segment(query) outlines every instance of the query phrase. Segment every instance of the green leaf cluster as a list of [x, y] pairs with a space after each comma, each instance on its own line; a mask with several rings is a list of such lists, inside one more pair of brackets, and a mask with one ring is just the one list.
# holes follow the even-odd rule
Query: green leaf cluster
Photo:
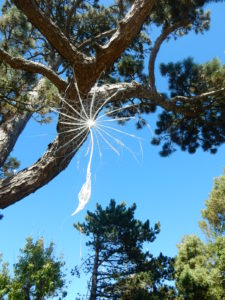
[[18, 300], [33, 299], [45, 299], [49, 297], [61, 296], [65, 298], [66, 294], [64, 290], [63, 290], [65, 283], [64, 275], [62, 271], [64, 264], [62, 260], [55, 258], [53, 253], [55, 244], [51, 243], [48, 247], [44, 248], [44, 243], [43, 239], [39, 239], [35, 242], [29, 237], [24, 248], [20, 250], [21, 255], [19, 256], [18, 261], [14, 266], [14, 276], [10, 277], [7, 264], [2, 264], [0, 274], [0, 299], [7, 295], [8, 299]]

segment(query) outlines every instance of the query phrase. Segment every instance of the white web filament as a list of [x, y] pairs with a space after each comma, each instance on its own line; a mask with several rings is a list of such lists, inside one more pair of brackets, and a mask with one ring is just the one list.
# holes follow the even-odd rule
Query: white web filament
[[88, 123], [89, 123], [89, 127], [91, 138], [91, 149], [90, 156], [87, 168], [86, 179], [86, 180], [81, 189], [78, 195], [78, 197], [79, 203], [77, 208], [72, 214], [72, 216], [76, 214], [81, 210], [83, 210], [86, 205], [89, 201], [91, 196], [91, 164], [93, 155], [94, 143], [92, 128], [94, 126], [95, 122], [91, 120], [89, 120]]
[[[98, 116], [100, 111], [109, 100], [109, 98], [105, 100], [103, 104], [98, 109], [94, 114], [92, 112], [96, 95], [94, 93], [90, 105], [89, 112], [85, 110], [77, 85], [75, 84], [81, 107], [81, 112], [79, 112], [68, 102], [65, 99], [61, 98], [62, 101], [68, 109], [68, 112], [62, 112], [60, 110], [52, 108], [52, 111], [59, 113], [64, 117], [63, 121], [58, 122], [65, 125], [67, 129], [59, 133], [67, 136], [69, 140], [58, 149], [66, 147], [82, 135], [81, 142], [72, 150], [70, 154], [74, 153], [86, 139], [90, 132], [90, 144], [88, 148], [90, 151], [90, 155], [87, 167], [85, 184], [84, 182], [78, 195], [78, 206], [71, 216], [73, 216], [83, 209], [89, 201], [91, 196], [91, 166], [94, 148], [94, 138], [95, 136], [100, 156], [102, 155], [100, 147], [100, 143], [99, 139], [101, 138], [107, 146], [119, 156], [120, 154], [115, 145], [122, 147], [128, 150], [137, 161], [135, 153], [121, 141], [118, 137], [119, 134], [134, 138], [138, 140], [140, 145], [141, 151], [142, 153], [142, 148], [140, 142], [141, 138], [122, 130], [108, 125], [113, 122], [130, 120], [131, 119], [135, 119], [135, 117], [120, 117], [113, 119], [106, 119], [106, 117], [113, 113], [132, 107], [133, 105], [122, 107]], [[97, 84], [95, 85], [95, 92], [97, 88]]]

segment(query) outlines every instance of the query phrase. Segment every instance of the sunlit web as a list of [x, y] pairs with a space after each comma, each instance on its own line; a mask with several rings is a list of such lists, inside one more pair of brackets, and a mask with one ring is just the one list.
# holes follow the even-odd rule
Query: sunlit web
[[79, 149], [90, 133], [90, 142], [87, 153], [90, 153], [89, 161], [87, 167], [86, 176], [86, 180], [81, 189], [78, 195], [79, 204], [75, 211], [72, 214], [72, 216], [76, 214], [83, 209], [89, 201], [91, 196], [91, 166], [95, 142], [96, 141], [100, 157], [102, 156], [100, 145], [100, 139], [102, 139], [107, 146], [119, 156], [120, 152], [117, 146], [127, 149], [133, 156], [137, 160], [135, 153], [120, 140], [117, 136], [124, 135], [138, 140], [142, 151], [141, 142], [140, 144], [141, 138], [127, 132], [119, 129], [111, 125], [115, 122], [123, 122], [131, 119], [135, 119], [135, 117], [118, 117], [111, 119], [107, 118], [108, 116], [133, 106], [134, 105], [125, 106], [99, 115], [100, 112], [109, 101], [107, 98], [98, 109], [94, 113], [93, 110], [95, 104], [97, 85], [96, 84], [89, 108], [85, 109], [78, 87], [76, 82], [74, 82], [81, 107], [81, 112], [77, 111], [65, 98], [60, 98], [67, 108], [66, 112], [62, 111], [59, 109], [52, 108], [52, 111], [59, 113], [64, 117], [63, 121], [58, 121], [66, 127], [65, 131], [58, 133], [60, 134], [69, 136], [68, 141], [61, 146], [60, 149], [67, 147], [82, 135], [82, 141], [72, 150], [71, 154]]

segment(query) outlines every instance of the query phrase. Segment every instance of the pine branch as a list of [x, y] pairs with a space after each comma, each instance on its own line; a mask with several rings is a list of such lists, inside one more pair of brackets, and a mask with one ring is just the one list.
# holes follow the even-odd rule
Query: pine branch
[[14, 69], [19, 69], [33, 73], [37, 73], [42, 75], [49, 79], [59, 90], [60, 91], [65, 91], [67, 85], [66, 81], [65, 81], [58, 76], [55, 72], [44, 65], [40, 63], [27, 60], [23, 58], [16, 57], [12, 57], [12, 56], [2, 49], [0, 49], [0, 62], [4, 62], [9, 65]]
[[176, 23], [172, 25], [169, 27], [164, 27], [161, 34], [160, 35], [156, 40], [154, 45], [151, 51], [148, 67], [149, 75], [149, 80], [151, 88], [155, 91], [156, 91], [155, 80], [155, 63], [157, 55], [162, 44], [169, 36], [170, 34], [179, 28], [181, 28], [186, 26], [190, 23], [186, 20], [181, 21], [183, 22]]
[[221, 87], [223, 88], [218, 89], [203, 93], [202, 94], [191, 97], [180, 96], [176, 96], [172, 98], [171, 97], [171, 102], [177, 103], [175, 102], [179, 101], [187, 103], [191, 103], [189, 104], [199, 101], [204, 100], [205, 98], [217, 96], [225, 92], [225, 87]]

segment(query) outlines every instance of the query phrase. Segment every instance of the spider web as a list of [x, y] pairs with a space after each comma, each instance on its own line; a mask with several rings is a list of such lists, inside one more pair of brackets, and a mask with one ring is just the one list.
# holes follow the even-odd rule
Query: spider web
[[134, 106], [134, 104], [125, 106], [99, 115], [100, 112], [109, 101], [113, 95], [109, 97], [100, 105], [98, 109], [94, 112], [96, 96], [97, 82], [94, 88], [94, 92], [89, 107], [85, 108], [84, 102], [81, 97], [76, 80], [75, 81], [75, 85], [81, 109], [81, 111], [76, 110], [65, 98], [61, 97], [61, 100], [67, 109], [62, 111], [61, 109], [53, 108], [51, 110], [61, 115], [63, 120], [59, 120], [65, 130], [59, 132], [59, 135], [68, 137], [66, 141], [60, 148], [60, 149], [68, 146], [73, 143], [77, 138], [82, 137], [81, 142], [73, 149], [69, 155], [79, 149], [90, 133], [90, 144], [87, 152], [90, 153], [89, 159], [86, 172], [86, 179], [80, 190], [78, 197], [78, 206], [71, 216], [75, 215], [80, 211], [84, 209], [91, 197], [92, 186], [91, 181], [91, 166], [93, 157], [94, 145], [95, 145], [94, 140], [95, 138], [100, 157], [101, 159], [102, 153], [100, 146], [100, 138], [116, 155], [120, 156], [120, 152], [116, 146], [120, 146], [129, 151], [136, 161], [138, 160], [134, 151], [123, 143], [121, 139], [117, 136], [123, 135], [135, 139], [139, 142], [142, 156], [143, 154], [141, 142], [143, 139], [124, 130], [121, 130], [110, 124], [121, 121], [126, 121], [137, 118], [133, 116], [129, 117], [119, 117], [111, 119], [106, 118], [115, 113], [127, 109]]

